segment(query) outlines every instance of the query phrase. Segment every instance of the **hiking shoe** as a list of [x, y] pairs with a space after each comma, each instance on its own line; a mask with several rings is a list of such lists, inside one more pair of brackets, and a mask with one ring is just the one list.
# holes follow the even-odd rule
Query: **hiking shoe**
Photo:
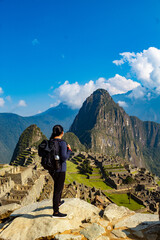
[[59, 213], [54, 213], [52, 216], [52, 218], [63, 218], [67, 217], [67, 214], [65, 214], [58, 212]]
[[62, 200], [61, 202], [60, 200], [59, 206], [61, 206], [64, 202], [64, 200]]

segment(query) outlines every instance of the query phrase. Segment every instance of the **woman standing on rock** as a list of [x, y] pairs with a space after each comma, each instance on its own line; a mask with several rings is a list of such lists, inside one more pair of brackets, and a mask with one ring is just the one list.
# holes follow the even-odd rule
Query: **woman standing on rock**
[[72, 150], [71, 149], [70, 145], [65, 142], [62, 138], [64, 134], [63, 127], [60, 125], [55, 125], [53, 128], [53, 130], [50, 140], [57, 141], [58, 141], [59, 145], [59, 153], [60, 163], [61, 165], [59, 169], [55, 172], [49, 171], [49, 172], [52, 177], [54, 181], [54, 185], [53, 202], [53, 213], [52, 217], [55, 218], [60, 218], [65, 217], [68, 215], [59, 212], [59, 206], [63, 204], [64, 202], [65, 201], [61, 201], [61, 197], [64, 185], [65, 178], [66, 172], [66, 161], [69, 157]]

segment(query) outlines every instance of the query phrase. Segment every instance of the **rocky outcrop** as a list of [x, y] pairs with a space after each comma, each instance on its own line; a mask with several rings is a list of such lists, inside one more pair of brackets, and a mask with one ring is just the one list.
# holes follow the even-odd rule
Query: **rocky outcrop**
[[116, 220], [116, 221], [124, 217], [129, 215], [134, 214], [134, 212], [129, 210], [129, 209], [122, 206], [120, 206], [120, 207], [114, 204], [110, 204], [105, 210], [103, 216], [103, 218], [111, 222]]
[[158, 215], [144, 214], [136, 213], [123, 207], [119, 207], [115, 204], [111, 204], [107, 206], [104, 212], [103, 212], [98, 208], [82, 200], [75, 198], [65, 199], [65, 203], [60, 208], [61, 212], [67, 213], [67, 218], [59, 219], [51, 218], [52, 214], [52, 200], [45, 200], [41, 202], [28, 205], [15, 211], [10, 215], [10, 219], [4, 223], [0, 225], [0, 239], [7, 240], [45, 240], [49, 239], [66, 240], [80, 240], [84, 239], [93, 240], [132, 239], [140, 239], [147, 240], [151, 239], [158, 240], [160, 236], [160, 223], [158, 220]]

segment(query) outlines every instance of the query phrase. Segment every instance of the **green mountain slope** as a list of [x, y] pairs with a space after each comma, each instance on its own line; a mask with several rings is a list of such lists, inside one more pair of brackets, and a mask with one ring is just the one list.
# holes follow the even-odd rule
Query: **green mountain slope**
[[29, 148], [33, 147], [37, 148], [37, 147], [43, 139], [46, 139], [45, 134], [44, 136], [40, 129], [41, 128], [39, 128], [34, 124], [25, 129], [25, 130], [21, 135], [14, 151], [10, 164], [13, 165], [24, 165], [26, 159], [26, 155], [27, 156], [30, 158], [29, 160], [31, 160], [31, 157], [29, 153]]
[[15, 146], [16, 145], [20, 135], [23, 131], [29, 124], [24, 118], [15, 114], [7, 113], [1, 113], [0, 116], [0, 163], [9, 163], [14, 150]]
[[71, 132], [68, 132], [64, 134], [63, 140], [64, 140], [69, 144], [70, 144], [71, 147], [73, 151], [78, 151], [76, 150], [82, 151], [86, 151], [86, 149], [84, 145], [82, 145], [78, 138], [75, 134]]

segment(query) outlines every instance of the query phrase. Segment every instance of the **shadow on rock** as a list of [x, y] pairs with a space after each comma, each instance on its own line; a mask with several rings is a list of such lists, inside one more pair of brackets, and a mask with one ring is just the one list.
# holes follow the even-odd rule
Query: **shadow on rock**
[[52, 209], [53, 211], [53, 207], [51, 206], [46, 206], [48, 207], [38, 208], [33, 211], [34, 212], [41, 211], [47, 209]]
[[22, 218], [34, 219], [39, 218], [50, 217], [51, 219], [52, 214], [44, 214], [34, 215], [36, 216], [29, 214], [25, 214], [20, 217]]
[[140, 224], [133, 228], [129, 228], [125, 230], [121, 230], [131, 239], [137, 239], [154, 240], [160, 240], [160, 221], [153, 222], [149, 221], [147, 221], [141, 223]]

